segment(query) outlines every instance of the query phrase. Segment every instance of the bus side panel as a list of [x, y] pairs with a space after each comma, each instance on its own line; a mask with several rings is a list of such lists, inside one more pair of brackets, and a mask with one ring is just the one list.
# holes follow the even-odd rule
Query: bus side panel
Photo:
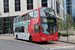
[[34, 25], [28, 25], [28, 30], [30, 35], [33, 36], [34, 32]]
[[38, 24], [38, 17], [36, 18], [31, 19], [30, 23], [31, 25], [34, 24], [32, 25]]
[[39, 36], [40, 33], [35, 33], [35, 28], [34, 28], [36, 24], [39, 24], [38, 20], [39, 22], [38, 18], [39, 17], [35, 18], [34, 18], [30, 20], [30, 25], [28, 25], [28, 28], [29, 32], [33, 39], [33, 41], [35, 41], [39, 42], [40, 37], [39, 39], [40, 34]]
[[34, 26], [35, 25], [28, 25], [28, 29], [30, 34], [31, 37], [32, 35], [33, 41], [38, 42], [40, 42], [40, 37], [41, 39], [40, 34], [41, 33], [35, 33]]

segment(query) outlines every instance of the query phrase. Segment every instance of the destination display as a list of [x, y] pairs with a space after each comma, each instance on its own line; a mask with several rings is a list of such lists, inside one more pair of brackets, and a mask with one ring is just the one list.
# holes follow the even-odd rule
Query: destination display
[[54, 20], [53, 19], [49, 20], [51, 19], [47, 19], [47, 22], [54, 22]]
[[44, 23], [52, 23], [56, 22], [56, 19], [53, 19], [41, 18], [41, 22]]

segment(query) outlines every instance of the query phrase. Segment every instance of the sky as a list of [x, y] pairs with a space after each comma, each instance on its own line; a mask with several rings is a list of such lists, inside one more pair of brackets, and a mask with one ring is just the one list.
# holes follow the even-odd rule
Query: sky
[[64, 0], [64, 14], [66, 20], [66, 16], [65, 15], [67, 14], [66, 11], [66, 0]]

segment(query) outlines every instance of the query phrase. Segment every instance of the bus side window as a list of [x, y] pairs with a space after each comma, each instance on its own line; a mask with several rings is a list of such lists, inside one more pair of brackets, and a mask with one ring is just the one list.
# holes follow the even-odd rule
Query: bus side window
[[28, 18], [28, 14], [25, 15], [25, 20], [29, 19]]
[[27, 18], [32, 19], [33, 17], [33, 12], [30, 12], [29, 15], [29, 17]]
[[16, 18], [14, 18], [14, 23], [16, 23], [16, 19], [15, 21]]
[[15, 32], [18, 32], [18, 27], [16, 27], [15, 30]]
[[18, 22], [20, 22], [20, 16], [18, 19]]
[[24, 26], [20, 27], [16, 27], [15, 29], [15, 32], [24, 32]]
[[24, 32], [24, 26], [21, 27], [21, 32]]
[[24, 26], [20, 27], [19, 28], [19, 32], [24, 32]]
[[38, 17], [38, 10], [35, 10], [34, 13], [34, 18]]
[[17, 23], [17, 18], [16, 19], [15, 17], [14, 22]]
[[21, 22], [22, 20], [22, 15], [21, 17]]
[[18, 16], [16, 19], [16, 24], [18, 21]]
[[24, 20], [25, 15], [24, 14], [21, 18], [21, 21], [25, 21]]
[[39, 24], [36, 24], [34, 27], [35, 34], [36, 33], [40, 33], [40, 28]]

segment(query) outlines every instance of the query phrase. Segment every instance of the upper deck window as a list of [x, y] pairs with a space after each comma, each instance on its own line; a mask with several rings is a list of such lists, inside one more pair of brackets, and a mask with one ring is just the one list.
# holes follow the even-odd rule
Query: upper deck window
[[21, 16], [22, 18], [21, 14], [19, 17], [18, 15], [18, 22], [22, 21], [21, 20]]
[[32, 19], [33, 17], [33, 12], [30, 12], [29, 15], [29, 19]]
[[25, 15], [25, 20], [28, 20], [28, 14]]
[[53, 10], [49, 8], [41, 8], [40, 11], [40, 16], [43, 17], [55, 17], [55, 14]]
[[34, 18], [38, 17], [38, 10], [35, 10], [34, 13]]
[[14, 18], [14, 23], [16, 23], [16, 19], [15, 21], [16, 18]]
[[19, 18], [18, 21], [19, 23], [20, 21], [20, 17], [17, 18]]
[[24, 20], [25, 15], [24, 14], [21, 18], [21, 21], [25, 21]]
[[18, 22], [16, 17], [15, 19], [15, 23], [17, 23]]

